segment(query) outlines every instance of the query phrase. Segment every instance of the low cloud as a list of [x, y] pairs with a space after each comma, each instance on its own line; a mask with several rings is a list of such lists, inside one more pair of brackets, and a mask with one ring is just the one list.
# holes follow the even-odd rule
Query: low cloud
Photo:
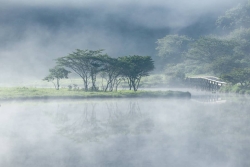
[[0, 14], [0, 59], [3, 69], [0, 76], [1, 82], [18, 78], [43, 78], [47, 71], [55, 64], [54, 59], [61, 56], [65, 56], [76, 49], [105, 49], [105, 52], [114, 57], [134, 54], [154, 56], [155, 52], [155, 41], [171, 32], [175, 32], [193, 24], [206, 15], [214, 15], [215, 18], [229, 8], [243, 1], [235, 0], [230, 1], [226, 0], [217, 1], [213, 0], [207, 1], [194, 0], [188, 1], [179, 0], [171, 1], [148, 1], [150, 0], [126, 1], [121, 0], [115, 1], [101, 1], [103, 0], [91, 1], [90, 0], [82, 1], [74, 0], [65, 2], [61, 0], [50, 1], [52, 0], [35, 1], [25, 0], [21, 1], [17, 0], [10, 0], [8, 1], [1, 1]]

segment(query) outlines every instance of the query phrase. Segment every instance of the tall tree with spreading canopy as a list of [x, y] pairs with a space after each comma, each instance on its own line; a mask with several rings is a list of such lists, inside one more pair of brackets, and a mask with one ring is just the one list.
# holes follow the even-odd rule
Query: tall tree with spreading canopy
[[84, 88], [87, 92], [88, 91], [89, 83], [89, 79], [92, 83], [92, 90], [96, 90], [97, 89], [95, 84], [96, 80], [96, 76], [99, 71], [101, 64], [100, 66], [100, 61], [99, 57], [101, 57], [103, 56], [102, 52], [103, 50], [102, 49], [98, 50], [83, 50], [77, 49], [76, 52], [74, 52], [66, 56], [59, 58], [56, 60], [59, 65], [66, 67], [70, 69], [71, 69], [82, 78], [84, 84]]
[[102, 60], [101, 67], [101, 75], [106, 81], [106, 86], [103, 86], [103, 90], [105, 91], [110, 90], [108, 91], [113, 91], [115, 87], [116, 91], [117, 89], [117, 88], [120, 83], [123, 79], [121, 76], [122, 72], [122, 65], [118, 58], [112, 58], [108, 56], [103, 56], [101, 60]]
[[62, 67], [58, 66], [57, 66], [51, 69], [49, 69], [50, 74], [42, 80], [44, 80], [50, 82], [52, 82], [54, 84], [55, 88], [55, 89], [59, 90], [60, 86], [59, 81], [61, 80], [59, 79], [68, 78], [68, 74], [71, 72], [67, 70]]
[[127, 80], [130, 90], [133, 88], [134, 91], [137, 91], [139, 87], [140, 83], [142, 77], [147, 76], [150, 74], [148, 73], [154, 69], [154, 63], [151, 57], [149, 56], [144, 56], [134, 55], [132, 56], [128, 56], [120, 57], [118, 58], [121, 63], [122, 70], [122, 74]]

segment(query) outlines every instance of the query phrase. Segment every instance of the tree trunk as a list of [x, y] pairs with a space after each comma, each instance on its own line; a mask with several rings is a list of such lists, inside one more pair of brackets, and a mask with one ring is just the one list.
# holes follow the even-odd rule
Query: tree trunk
[[53, 84], [55, 88], [56, 89], [57, 89], [56, 84], [52, 81], [51, 81]]
[[136, 84], [134, 80], [132, 83], [132, 84], [134, 91], [137, 91]]
[[137, 81], [136, 86], [136, 90], [138, 90], [138, 86], [139, 88], [141, 78], [138, 78]]
[[82, 78], [84, 83], [84, 87], [85, 91], [88, 91], [88, 81], [87, 77], [83, 78]]
[[118, 89], [119, 84], [121, 83], [121, 79], [115, 79], [115, 91], [119, 90]]
[[59, 84], [59, 80], [61, 79], [57, 78], [57, 90], [59, 90], [60, 85]]
[[132, 88], [131, 81], [132, 83], [131, 78], [127, 78], [128, 82], [127, 80], [129, 86], [129, 90], [133, 89]]
[[91, 75], [92, 85], [92, 91], [96, 91], [97, 90], [95, 84], [96, 80], [96, 76], [93, 74]]

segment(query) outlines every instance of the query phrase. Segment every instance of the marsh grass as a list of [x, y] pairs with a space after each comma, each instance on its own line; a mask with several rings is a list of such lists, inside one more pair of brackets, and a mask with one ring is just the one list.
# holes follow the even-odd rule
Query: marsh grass
[[70, 91], [69, 90], [65, 88], [58, 90], [57, 90], [50, 88], [38, 88], [18, 87], [14, 87], [12, 88], [0, 88], [0, 100], [22, 99], [30, 99], [61, 98], [118, 98], [147, 97], [158, 97], [169, 98], [173, 97], [180, 98], [190, 98], [191, 96], [192, 95], [188, 92], [172, 91], [139, 91], [135, 92], [133, 91], [123, 90], [115, 92], [105, 92], [101, 91], [95, 92], [88, 91], [88, 92], [80, 90]]

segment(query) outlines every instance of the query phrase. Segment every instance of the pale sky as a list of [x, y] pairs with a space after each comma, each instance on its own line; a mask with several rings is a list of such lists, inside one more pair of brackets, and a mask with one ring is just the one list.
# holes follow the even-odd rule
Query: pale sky
[[25, 78], [29, 77], [34, 78], [43, 78], [46, 74], [49, 68], [53, 67], [54, 63], [53, 59], [61, 56], [65, 56], [77, 49], [105, 49], [105, 52], [113, 56], [135, 55], [134, 54], [154, 56], [155, 54], [156, 40], [165, 36], [170, 33], [179, 33], [189, 27], [189, 31], [193, 31], [191, 26], [198, 22], [207, 22], [203, 18], [210, 16], [212, 20], [225, 12], [225, 10], [230, 8], [245, 0], [145, 0], [104, 0], [12, 0], [0, 0], [0, 60], [2, 68], [0, 78], [0, 82], [6, 81], [10, 81], [14, 78]]

